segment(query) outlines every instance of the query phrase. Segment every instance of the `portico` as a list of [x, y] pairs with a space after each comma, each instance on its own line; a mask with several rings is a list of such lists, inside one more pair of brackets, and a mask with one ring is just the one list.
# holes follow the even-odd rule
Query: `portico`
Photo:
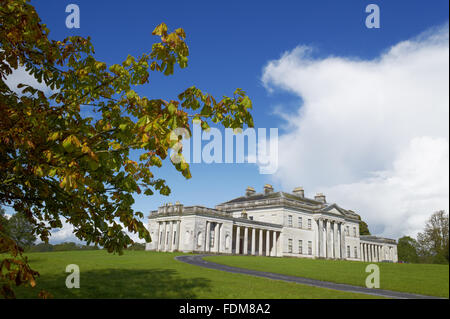
[[317, 243], [317, 256], [322, 258], [343, 259], [345, 258], [345, 234], [342, 230], [343, 228], [344, 220], [339, 218], [323, 215], [319, 215], [314, 217], [317, 224], [318, 232]]

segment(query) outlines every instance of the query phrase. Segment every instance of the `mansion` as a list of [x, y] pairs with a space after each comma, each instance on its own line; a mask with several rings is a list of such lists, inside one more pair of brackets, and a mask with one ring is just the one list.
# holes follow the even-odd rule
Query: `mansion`
[[359, 230], [361, 217], [353, 211], [344, 209], [335, 204], [327, 204], [325, 195], [318, 193], [313, 199], [305, 197], [303, 187], [295, 188], [292, 193], [274, 192], [273, 186], [266, 184], [262, 193], [256, 193], [252, 186], [246, 189], [245, 195], [220, 204], [213, 208], [198, 206], [190, 206], [186, 207], [179, 203], [166, 205], [150, 213], [148, 226], [153, 241], [147, 245], [145, 250], [227, 254], [236, 254], [266, 256], [341, 259], [360, 261], [377, 261], [398, 262], [396, 240], [372, 236], [361, 236]]

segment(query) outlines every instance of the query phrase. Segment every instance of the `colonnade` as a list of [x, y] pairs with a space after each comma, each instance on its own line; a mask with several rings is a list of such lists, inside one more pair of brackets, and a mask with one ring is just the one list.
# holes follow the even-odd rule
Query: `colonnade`
[[157, 251], [173, 251], [178, 250], [179, 245], [180, 231], [180, 220], [175, 220], [173, 221], [168, 221], [158, 222], [158, 228], [157, 233], [158, 239], [156, 243], [156, 247], [155, 247]]
[[320, 217], [316, 219], [318, 228], [318, 232], [317, 249], [316, 255], [320, 257], [327, 258], [342, 259], [346, 258], [345, 253], [345, 233], [343, 227], [344, 222], [337, 220], [331, 219], [324, 217]]
[[280, 245], [281, 231], [236, 225], [234, 228], [234, 235], [233, 250], [235, 254], [267, 256], [277, 256], [282, 254]]
[[361, 242], [360, 244], [361, 248], [361, 258], [363, 261], [374, 262], [379, 262], [383, 260], [383, 246], [378, 244], [366, 243]]

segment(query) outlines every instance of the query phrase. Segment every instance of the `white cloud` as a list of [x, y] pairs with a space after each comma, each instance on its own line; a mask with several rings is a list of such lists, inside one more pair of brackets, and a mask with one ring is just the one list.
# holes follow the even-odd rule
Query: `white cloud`
[[301, 97], [302, 101], [297, 113], [290, 116], [287, 133], [279, 137], [279, 169], [273, 177], [285, 188], [301, 186], [312, 192], [325, 191], [329, 201], [335, 201], [347, 208], [355, 210], [366, 220], [374, 233], [395, 238], [406, 234], [415, 236], [423, 227], [424, 222], [434, 210], [449, 208], [448, 174], [449, 170], [448, 140], [449, 126], [449, 50], [448, 25], [391, 47], [376, 59], [368, 60], [341, 57], [313, 58], [314, 50], [304, 45], [282, 55], [280, 59], [268, 62], [263, 71], [262, 81], [269, 91], [284, 90]]
[[20, 95], [23, 89], [23, 88], [20, 89], [16, 86], [21, 83], [29, 85], [36, 89], [42, 91], [47, 96], [48, 96], [57, 92], [57, 90], [51, 90], [43, 81], [40, 83], [31, 75], [25, 70], [25, 67], [19, 66], [18, 68], [13, 70], [12, 74], [7, 76], [5, 82], [8, 87], [13, 91]]

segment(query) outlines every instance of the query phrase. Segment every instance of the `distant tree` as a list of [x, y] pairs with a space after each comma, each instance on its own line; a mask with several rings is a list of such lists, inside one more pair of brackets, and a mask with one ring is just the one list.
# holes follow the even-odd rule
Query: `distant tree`
[[404, 237], [399, 238], [397, 247], [398, 253], [398, 259], [405, 262], [416, 263], [420, 262], [419, 261], [419, 257], [417, 251], [417, 247], [418, 245], [416, 240], [408, 236], [404, 236]]
[[80, 250], [81, 248], [82, 247], [74, 242], [64, 242], [62, 243], [53, 245], [53, 251], [67, 251]]
[[132, 244], [127, 247], [127, 250], [145, 250], [145, 244], [143, 243], [136, 243], [136, 242]]
[[417, 235], [418, 249], [419, 254], [422, 259], [436, 263], [449, 263], [449, 216], [442, 210], [434, 213], [429, 219], [426, 224], [423, 232]]
[[359, 224], [359, 227], [360, 235], [371, 235], [371, 234], [368, 227], [367, 223], [361, 220]]
[[33, 231], [33, 225], [25, 215], [21, 212], [16, 212], [8, 221], [8, 229], [9, 235], [19, 246], [23, 248], [27, 248], [31, 246], [37, 239]]
[[30, 252], [48, 252], [53, 251], [53, 245], [49, 243], [39, 243], [39, 244], [31, 246], [28, 250]]

